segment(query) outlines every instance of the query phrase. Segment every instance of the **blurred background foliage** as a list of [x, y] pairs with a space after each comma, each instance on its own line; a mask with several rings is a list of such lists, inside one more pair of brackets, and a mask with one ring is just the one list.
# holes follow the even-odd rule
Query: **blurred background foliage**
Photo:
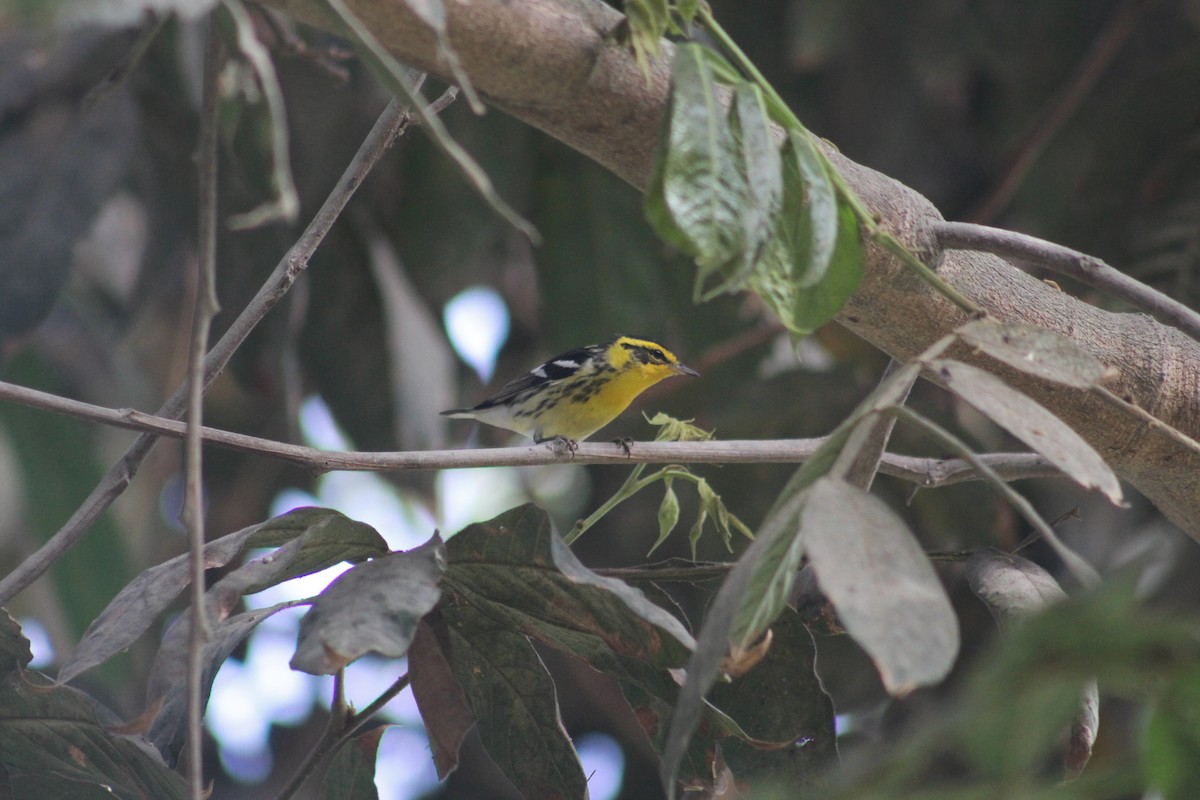
[[[833, 323], [796, 348], [753, 297], [725, 297], [698, 307], [691, 303], [691, 267], [650, 233], [636, 191], [575, 152], [494, 110], [478, 118], [460, 101], [443, 113], [446, 125], [546, 240], [536, 249], [494, 215], [417, 129], [400, 140], [362, 188], [289, 297], [258, 329], [208, 397], [207, 424], [296, 442], [302, 398], [320, 395], [357, 449], [380, 450], [505, 442], [500, 432], [445, 424], [428, 409], [475, 403], [502, 382], [553, 354], [621, 332], [663, 340], [704, 377], [663, 383], [637, 405], [691, 419], [726, 439], [824, 435], [874, 385], [887, 359]], [[809, 127], [853, 158], [926, 193], [947, 217], [1015, 228], [1098, 256], [1194, 306], [1200, 287], [1200, 4], [1192, 0], [921, 0], [887, 4], [860, 0], [717, 0], [713, 10]], [[194, 25], [168, 22], [127, 81], [82, 114], [74, 109], [127, 52], [133, 34], [26, 27], [17, 7], [0, 8], [0, 378], [109, 406], [153, 410], [183, 377], [196, 208], [194, 163], [201, 41]], [[259, 34], [273, 49], [287, 105], [292, 163], [302, 209], [297, 223], [220, 234], [217, 336], [249, 299], [324, 198], [387, 99], [359, 62], [328, 57], [337, 42], [254, 8]], [[61, 658], [116, 590], [138, 571], [180, 552], [178, 446], [163, 441], [128, 490], [80, 546], [18, 600], [14, 615], [39, 619]], [[0, 407], [0, 562], [7, 570], [61, 525], [132, 436], [5, 404]], [[1022, 484], [1048, 519], [1079, 509], [1061, 528], [1068, 541], [1103, 570], [1129, 573], [1150, 602], [1195, 611], [1200, 550], [1139, 499], [1120, 512], [1060, 481]], [[911, 495], [909, 486], [881, 477], [878, 488], [932, 550], [1015, 545], [1028, 531], [1009, 509], [976, 484]], [[840, 713], [853, 722], [842, 752], [898, 729], [910, 713], [935, 703], [938, 689], [887, 702], [872, 666], [848, 638], [819, 638], [819, 669]], [[205, 467], [211, 530], [215, 537], [265, 518], [281, 489], [313, 487], [313, 475], [260, 458], [209, 450]], [[451, 353], [439, 325], [445, 302], [475, 284], [493, 288], [509, 307], [512, 327], [488, 386]], [[570, 731], [606, 730], [627, 745], [626, 797], [655, 797], [654, 765], [602, 698], [612, 689], [587, 669], [550, 656]], [[222, 217], [256, 207], [269, 191], [261, 122], [248, 115], [227, 121], [220, 186]], [[624, 505], [583, 538], [576, 551], [591, 566], [637, 565], [656, 536], [656, 490]], [[701, 469], [734, 512], [754, 527], [792, 470], [768, 465]], [[142, 674], [155, 642], [148, 641], [84, 682], [129, 717], [140, 711]], [[911, 400], [930, 416], [953, 421], [982, 449], [1017, 449], [996, 427], [940, 391], [922, 385]], [[587, 467], [556, 508], [561, 530], [610, 494], [626, 476], [623, 467]], [[995, 628], [953, 564], [942, 571], [958, 602], [964, 633], [963, 669], [974, 661]], [[319, 712], [301, 727], [277, 732], [276, 778], [288, 775], [321, 724]], [[1136, 734], [1136, 714], [1117, 704], [1102, 715], [1098, 761]], [[388, 475], [404, 496], [435, 505], [431, 475]], [[487, 776], [465, 767], [442, 791], [471, 797]], [[650, 426], [632, 412], [611, 428], [612, 435], [651, 436]], [[903, 453], [939, 454], [901, 428], [892, 449]], [[698, 620], [706, 593], [700, 589], [676, 593], [690, 617]], [[716, 537], [701, 542], [701, 558], [727, 558]], [[223, 798], [261, 793], [218, 779]], [[695, 500], [682, 491], [683, 522], [691, 524]], [[680, 536], [659, 553], [687, 555]], [[1053, 556], [1034, 547], [1031, 554], [1054, 571]]]

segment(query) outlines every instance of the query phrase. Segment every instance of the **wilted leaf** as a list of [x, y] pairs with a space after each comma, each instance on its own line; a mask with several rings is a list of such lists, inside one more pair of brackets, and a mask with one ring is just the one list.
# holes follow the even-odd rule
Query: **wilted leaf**
[[1065, 337], [1053, 331], [1024, 324], [990, 319], [970, 321], [956, 331], [965, 342], [1012, 367], [1029, 374], [1075, 388], [1086, 389], [1098, 384], [1105, 373], [1105, 367], [1096, 357]]
[[[205, 568], [221, 568], [250, 548], [279, 546], [303, 536], [306, 542], [290, 559], [276, 567], [260, 567], [255, 579], [248, 573], [242, 573], [240, 594], [256, 589], [269, 571], [279, 580], [311, 572], [342, 560], [352, 560], [387, 552], [386, 542], [369, 526], [354, 521], [331, 509], [300, 508], [257, 525], [251, 526], [208, 543], [204, 549]], [[144, 571], [120, 591], [89, 627], [72, 655], [59, 671], [58, 680], [64, 683], [122, 651], [136, 641], [191, 582], [189, 557], [186, 553]]]
[[947, 387], [1044, 457], [1083, 487], [1100, 489], [1115, 505], [1123, 502], [1118, 479], [1100, 455], [1065, 423], [1031, 398], [1009, 386], [1000, 379], [978, 368], [959, 362], [947, 360], [933, 360], [927, 365]]
[[[152, 668], [147, 689], [148, 705], [159, 705], [159, 711], [152, 724], [148, 736], [168, 763], [174, 767], [185, 742], [187, 718], [187, 677], [191, 616], [185, 612], [179, 616], [167, 631]], [[286, 602], [269, 607], [248, 611], [221, 619], [210, 619], [210, 633], [201, 652], [202, 673], [201, 702], [206, 705], [215, 676], [226, 659], [253, 631], [262, 620], [294, 604]]]
[[1097, 681], [1089, 681], [1084, 687], [1080, 701], [1080, 705], [1068, 729], [1066, 746], [1064, 756], [1064, 781], [1070, 782], [1078, 778], [1090, 760], [1099, 727], [1099, 709], [1100, 701]]
[[242, 596], [256, 593], [293, 578], [317, 572], [345, 561], [358, 562], [388, 553], [387, 543], [372, 526], [351, 519], [331, 509], [319, 508], [303, 508], [292, 512], [279, 520], [278, 527], [269, 525], [262, 535], [269, 536], [277, 531], [289, 534], [300, 525], [304, 526], [299, 535], [276, 550], [251, 561], [225, 575], [208, 590], [209, 600], [221, 609], [232, 608]]
[[325, 800], [378, 800], [379, 795], [374, 781], [377, 754], [380, 741], [390, 726], [384, 725], [375, 728], [348, 741], [333, 756], [323, 782]]
[[457, 768], [459, 750], [463, 739], [476, 720], [462, 688], [455, 679], [445, 652], [449, 647], [448, 634], [439, 612], [435, 610], [420, 622], [408, 653], [408, 662], [412, 691], [424, 723], [438, 777], [444, 779]]
[[332, 674], [366, 653], [374, 652], [387, 657], [398, 658], [407, 652], [419, 620], [437, 604], [441, 593], [437, 584], [446, 566], [445, 546], [436, 532], [430, 541], [408, 552], [388, 554], [348, 570], [331, 583], [321, 594], [301, 621], [297, 649], [290, 663], [290, 667], [312, 674]]
[[915, 688], [939, 682], [952, 667], [959, 645], [957, 619], [949, 600], [926, 555], [903, 521], [878, 498], [835, 479], [821, 478], [811, 487], [809, 499], [801, 512], [800, 537], [821, 588], [835, 608], [847, 631], [874, 660], [888, 692], [902, 696]]
[[[1006, 626], [1029, 617], [1051, 605], [1065, 599], [1066, 595], [1054, 578], [1040, 566], [1022, 557], [993, 550], [974, 553], [966, 564], [966, 575], [971, 589], [986, 605], [999, 624]], [[1086, 683], [1082, 691], [1078, 709], [1068, 729], [1064, 763], [1065, 780], [1073, 780], [1079, 776], [1089, 760], [1099, 725], [1099, 694], [1095, 680]]]
[[72, 796], [83, 796], [89, 787], [106, 789], [110, 796], [123, 799], [166, 800], [189, 797], [188, 788], [182, 777], [168, 769], [145, 740], [138, 737], [111, 734], [108, 729], [117, 723], [116, 716], [85, 694], [69, 687], [48, 685], [40, 676], [13, 669], [0, 677], [0, 764], [12, 779], [21, 778], [20, 785], [28, 797], [46, 797], [51, 783], [59, 789], [63, 778], [68, 779], [77, 787]]
[[471, 706], [478, 725], [481, 739], [493, 761], [525, 796], [531, 798], [554, 797], [577, 798], [586, 796], [586, 777], [560, 719], [553, 682], [529, 640], [522, 634], [454, 601], [444, 606], [442, 612], [448, 631], [452, 669]]
[[1027, 617], [1051, 604], [1063, 599], [1067, 596], [1054, 578], [1040, 566], [1018, 555], [988, 550], [975, 553], [966, 562], [966, 576], [971, 589], [985, 603], [997, 622], [1005, 624]]
[[677, 47], [673, 72], [674, 81], [670, 109], [664, 120], [664, 134], [644, 201], [648, 220], [662, 238], [696, 259], [698, 268], [696, 286], [701, 286], [709, 273], [740, 257], [746, 244], [741, 210], [748, 204], [749, 189], [739, 164], [740, 152], [730, 130], [723, 106], [716, 96], [714, 72], [708, 57], [698, 45], [685, 44]]

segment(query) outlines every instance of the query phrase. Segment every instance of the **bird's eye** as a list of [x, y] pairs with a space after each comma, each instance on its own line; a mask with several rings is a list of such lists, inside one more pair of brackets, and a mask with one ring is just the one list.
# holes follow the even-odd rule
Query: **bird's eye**
[[665, 360], [664, 352], [658, 349], [655, 349], [650, 352], [654, 358], [658, 360]]

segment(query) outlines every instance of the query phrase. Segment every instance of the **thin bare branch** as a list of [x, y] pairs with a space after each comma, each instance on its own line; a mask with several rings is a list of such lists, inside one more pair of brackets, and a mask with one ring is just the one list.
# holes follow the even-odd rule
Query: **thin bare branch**
[[405, 672], [394, 683], [362, 711], [355, 714], [347, 714], [343, 696], [340, 701], [335, 692], [334, 710], [329, 725], [319, 742], [304, 760], [299, 768], [275, 800], [287, 800], [295, 795], [314, 771], [360, 730], [385, 706], [410, 684], [409, 673]]
[[205, 607], [204, 554], [203, 451], [201, 433], [204, 391], [204, 361], [212, 320], [219, 311], [215, 288], [219, 104], [219, 77], [225, 55], [215, 19], [211, 15], [208, 20], [207, 45], [204, 60], [203, 93], [198, 142], [198, 249], [188, 363], [185, 451], [185, 495], [183, 516], [189, 543], [191, 618], [188, 655], [187, 716], [188, 779], [192, 800], [203, 800], [205, 793], [203, 774], [203, 651], [210, 632]]
[[[319, 474], [331, 471], [387, 471], [506, 466], [533, 466], [559, 463], [594, 464], [675, 463], [679, 464], [802, 463], [823, 443], [824, 439], [762, 440], [721, 440], [698, 442], [635, 442], [627, 456], [622, 447], [609, 443], [581, 442], [573, 455], [545, 444], [502, 448], [392, 452], [326, 451], [202, 426], [202, 440], [213, 446], [283, 460]], [[110, 409], [0, 381], [0, 399], [129, 430], [143, 431], [148, 435], [182, 438], [187, 430], [185, 424], [131, 409]], [[936, 488], [979, 479], [976, 469], [961, 459], [922, 458], [885, 453], [879, 471], [925, 488]], [[1062, 477], [1061, 473], [1042, 457], [1031, 453], [986, 454], [979, 457], [1006, 480]]]
[[1020, 266], [1037, 266], [1068, 276], [1126, 302], [1178, 328], [1193, 338], [1200, 341], [1200, 314], [1181, 303], [1117, 270], [1098, 258], [1028, 235], [981, 225], [957, 222], [939, 222], [932, 225], [933, 232], [943, 248], [989, 252], [1016, 262]]
[[[358, 187], [395, 139], [413, 122], [399, 100], [393, 100], [385, 109], [320, 209], [303, 233], [278, 264], [259, 291], [205, 358], [204, 385], [208, 387], [263, 317], [284, 297]], [[143, 433], [130, 446], [118, 462], [112, 466], [63, 527], [35, 553], [26, 559], [0, 581], [0, 605], [5, 604], [39, 577], [83, 536], [99, 516], [125, 488], [157, 440], [157, 434]], [[186, 406], [184, 387], [180, 386], [158, 411], [158, 416], [177, 420]], [[431, 105], [431, 110], [443, 109], [453, 95]]]

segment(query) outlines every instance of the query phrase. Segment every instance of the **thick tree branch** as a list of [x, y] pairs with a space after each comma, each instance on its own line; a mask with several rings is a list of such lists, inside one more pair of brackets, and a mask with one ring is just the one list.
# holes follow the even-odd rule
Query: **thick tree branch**
[[[667, 96], [671, 47], [664, 43], [664, 58], [652, 65], [649, 80], [610, 34], [622, 16], [602, 3], [582, 0], [446, 0], [449, 40], [475, 86], [489, 102], [581, 151], [640, 189], [647, 181]], [[998, 318], [1043, 326], [1069, 337], [1120, 373], [1111, 389], [1193, 439], [1200, 438], [1200, 407], [1195, 394], [1200, 382], [1200, 344], [1142, 315], [1107, 313], [1048, 286], [995, 255], [966, 251], [942, 252], [933, 228], [944, 220], [928, 200], [906, 186], [832, 152], [835, 166], [886, 227], [962, 292]], [[1128, 480], [1177, 524], [1200, 539], [1200, 455], [1101, 398], [1005, 370], [965, 350], [955, 355], [986, 367], [1034, 397], [1076, 429]], [[908, 359], [964, 321], [964, 315], [913, 277], [894, 257], [872, 247], [864, 285], [838, 318], [844, 325], [896, 358]], [[413, 65], [445, 76], [434, 35], [404, 4], [347, 0], [347, 4], [394, 54]], [[318, 0], [268, 0], [303, 21], [336, 30]]]

